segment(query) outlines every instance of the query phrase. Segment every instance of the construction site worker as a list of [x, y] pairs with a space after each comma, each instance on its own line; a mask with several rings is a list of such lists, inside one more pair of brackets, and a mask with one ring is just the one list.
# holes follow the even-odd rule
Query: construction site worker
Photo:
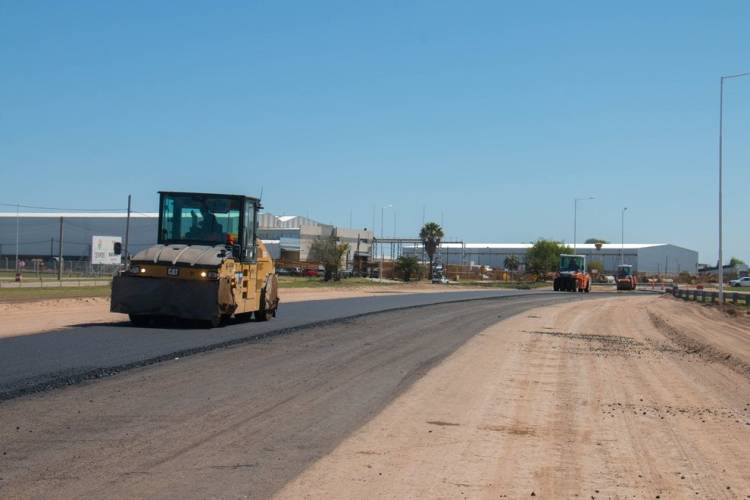
[[188, 238], [204, 241], [213, 241], [220, 242], [225, 240], [222, 226], [218, 221], [215, 215], [204, 206], [200, 207], [201, 218], [200, 221], [194, 210], [190, 213], [192, 221], [190, 229], [187, 234]]

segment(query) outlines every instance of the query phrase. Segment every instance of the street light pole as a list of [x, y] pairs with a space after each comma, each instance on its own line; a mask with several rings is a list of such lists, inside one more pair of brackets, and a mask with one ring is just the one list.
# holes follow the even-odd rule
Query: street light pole
[[19, 246], [20, 224], [20, 204], [17, 204], [16, 230], [15, 258], [15, 271], [18, 272], [19, 268]]
[[[380, 235], [381, 233], [381, 239], [385, 238], [384, 237], [384, 212], [385, 208], [390, 208], [394, 205], [391, 204], [381, 207], [381, 228]], [[381, 257], [379, 279], [381, 282], [383, 278], [384, 258], [384, 254], [385, 252], [381, 242], [381, 249], [380, 247]]]
[[718, 264], [719, 298], [719, 304], [723, 306], [724, 302], [723, 264], [723, 96], [724, 80], [737, 78], [746, 76], [750, 76], [750, 72], [737, 74], [720, 76], [720, 98], [719, 151], [719, 225]]
[[593, 197], [586, 197], [582, 198], [574, 198], [574, 235], [573, 239], [574, 249], [573, 247], [574, 252], [572, 253], [576, 254], [577, 227], [577, 205], [579, 201], [592, 200], [595, 198]]
[[624, 219], [625, 211], [629, 208], [625, 206], [622, 210], [621, 221], [621, 265], [624, 265]]

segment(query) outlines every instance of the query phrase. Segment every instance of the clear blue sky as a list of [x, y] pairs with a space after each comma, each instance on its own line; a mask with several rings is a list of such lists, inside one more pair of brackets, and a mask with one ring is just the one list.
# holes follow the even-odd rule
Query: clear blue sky
[[[620, 241], [620, 207], [627, 205], [626, 240], [633, 242], [670, 242], [699, 250], [701, 262], [716, 259], [718, 91], [720, 74], [750, 71], [749, 2], [727, 2], [365, 2], [250, 1], [238, 2], [24, 2], [1, 0], [0, 13], [0, 202], [72, 208], [124, 208], [127, 194], [132, 192], [137, 210], [153, 211], [158, 189], [258, 194], [263, 186], [266, 210], [278, 214], [300, 214], [341, 225], [371, 226], [374, 206], [380, 228], [380, 206], [394, 204], [400, 235], [415, 235], [425, 206], [428, 220], [443, 220], [448, 236], [474, 242], [523, 242], [545, 237], [572, 241], [572, 198], [593, 195], [597, 199], [579, 205], [579, 240], [594, 236]], [[728, 82], [726, 90], [726, 254], [750, 259], [750, 140], [750, 78]], [[393, 232], [393, 212], [388, 209], [385, 220], [386, 234]]]

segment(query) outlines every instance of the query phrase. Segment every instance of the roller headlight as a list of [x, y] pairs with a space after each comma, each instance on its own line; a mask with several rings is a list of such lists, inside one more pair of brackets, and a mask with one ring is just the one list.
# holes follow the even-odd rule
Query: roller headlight
[[129, 271], [131, 274], [135, 274], [144, 273], [146, 272], [145, 268], [141, 268], [140, 266], [136, 265], [131, 265], [129, 269]]

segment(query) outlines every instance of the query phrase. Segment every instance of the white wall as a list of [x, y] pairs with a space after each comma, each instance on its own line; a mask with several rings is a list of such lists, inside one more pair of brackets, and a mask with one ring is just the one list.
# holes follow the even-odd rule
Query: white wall
[[697, 274], [698, 252], [673, 245], [661, 245], [652, 247], [638, 249], [638, 272], [676, 274], [680, 272], [686, 271], [692, 274]]

